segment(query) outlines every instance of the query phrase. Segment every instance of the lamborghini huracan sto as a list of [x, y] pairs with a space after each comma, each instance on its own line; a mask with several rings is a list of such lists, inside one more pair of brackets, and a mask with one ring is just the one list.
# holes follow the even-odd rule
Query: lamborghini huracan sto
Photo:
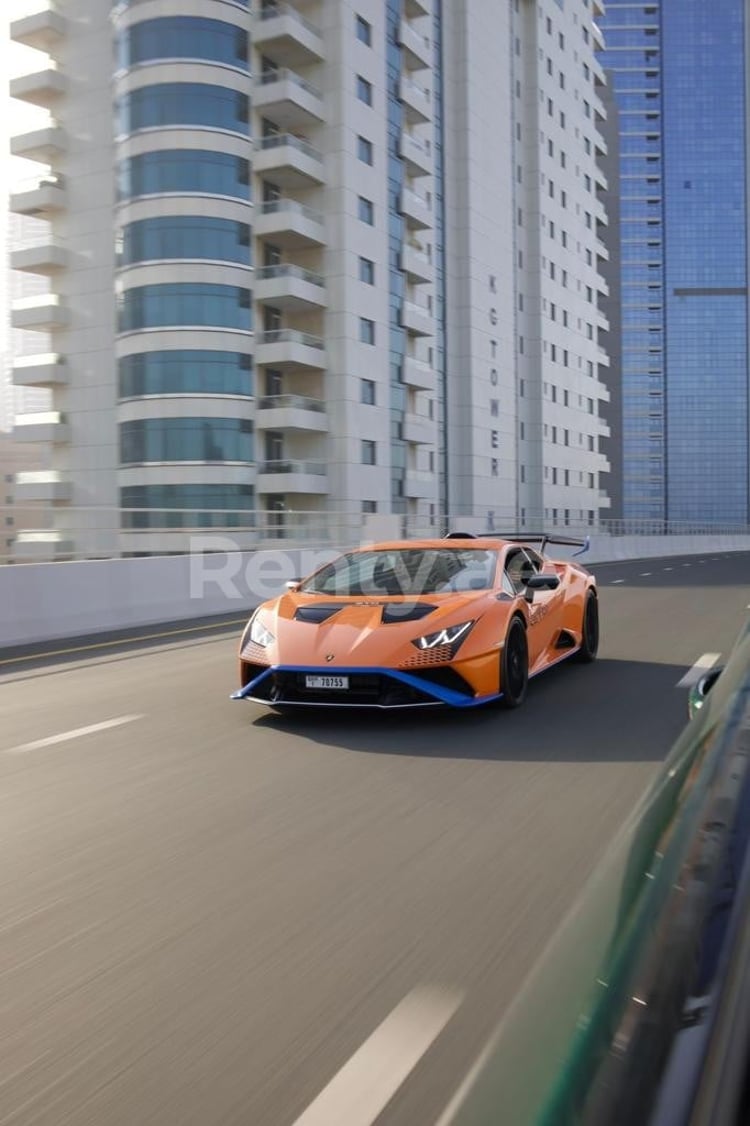
[[255, 609], [239, 643], [240, 688], [232, 696], [280, 708], [306, 706], [400, 708], [442, 705], [465, 708], [497, 701], [512, 709], [524, 701], [529, 679], [570, 657], [589, 662], [596, 656], [599, 632], [598, 600], [595, 578], [575, 561], [555, 561], [546, 554], [548, 544], [586, 547], [584, 541], [551, 536], [500, 538], [451, 533], [446, 539], [390, 542], [346, 552], [303, 580], [288, 583], [286, 592]]

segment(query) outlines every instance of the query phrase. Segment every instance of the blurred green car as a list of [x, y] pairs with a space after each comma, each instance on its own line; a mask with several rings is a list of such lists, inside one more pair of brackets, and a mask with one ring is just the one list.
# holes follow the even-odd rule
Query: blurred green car
[[750, 622], [740, 635], [725, 666], [706, 674], [690, 696], [691, 720], [669, 754], [661, 772], [599, 864], [583, 896], [562, 925], [549, 952], [506, 1016], [485, 1056], [441, 1120], [441, 1126], [746, 1126], [750, 1121]]

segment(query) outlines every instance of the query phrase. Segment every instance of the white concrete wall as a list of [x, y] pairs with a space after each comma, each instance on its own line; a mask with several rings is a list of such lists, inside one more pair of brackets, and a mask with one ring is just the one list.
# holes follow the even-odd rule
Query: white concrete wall
[[[261, 601], [278, 593], [286, 580], [307, 574], [336, 554], [329, 549], [290, 549], [283, 551], [231, 552], [208, 555], [174, 556], [0, 566], [0, 647], [66, 638], [224, 614], [228, 620], [239, 619]], [[580, 561], [587, 565], [600, 562], [664, 556], [750, 550], [750, 535], [719, 536], [619, 537], [593, 536], [590, 550]], [[221, 546], [213, 536], [213, 547]], [[563, 558], [567, 549], [559, 549]]]

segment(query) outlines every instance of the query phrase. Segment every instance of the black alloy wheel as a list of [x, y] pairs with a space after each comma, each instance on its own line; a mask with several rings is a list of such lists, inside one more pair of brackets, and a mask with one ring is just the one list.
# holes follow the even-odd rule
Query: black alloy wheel
[[519, 707], [524, 701], [528, 685], [528, 647], [526, 629], [522, 621], [516, 617], [511, 622], [505, 642], [501, 659], [501, 687], [502, 694], [501, 703], [503, 707], [510, 709]]
[[593, 591], [589, 590], [586, 597], [582, 625], [582, 636], [581, 647], [576, 655], [578, 660], [584, 663], [590, 663], [594, 661], [597, 655], [599, 640], [599, 625], [598, 598]]

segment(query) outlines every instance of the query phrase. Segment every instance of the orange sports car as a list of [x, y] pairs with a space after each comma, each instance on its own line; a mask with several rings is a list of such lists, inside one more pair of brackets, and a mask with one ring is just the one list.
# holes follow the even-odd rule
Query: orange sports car
[[255, 609], [240, 640], [240, 686], [233, 699], [248, 699], [274, 707], [313, 706], [400, 708], [441, 705], [465, 708], [497, 701], [512, 709], [523, 703], [529, 679], [571, 656], [588, 663], [596, 657], [599, 629], [596, 579], [578, 563], [554, 561], [545, 554], [548, 543], [588, 548], [588, 541], [552, 536], [479, 537], [455, 532], [443, 539], [389, 542], [346, 552], [303, 580], [288, 583], [286, 592]]

